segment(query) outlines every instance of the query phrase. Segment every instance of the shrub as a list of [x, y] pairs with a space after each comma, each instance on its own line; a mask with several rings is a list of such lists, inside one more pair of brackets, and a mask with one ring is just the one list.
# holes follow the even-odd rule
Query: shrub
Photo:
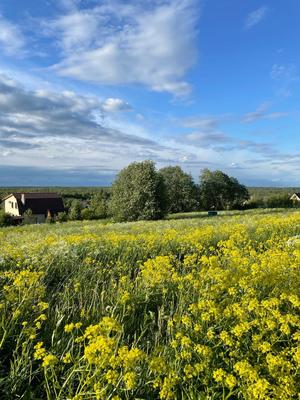
[[55, 220], [57, 222], [66, 222], [68, 220], [68, 216], [66, 212], [60, 212], [56, 215]]
[[0, 210], [0, 227], [3, 227], [8, 226], [12, 224], [12, 220], [11, 216], [7, 213], [4, 212], [4, 210]]

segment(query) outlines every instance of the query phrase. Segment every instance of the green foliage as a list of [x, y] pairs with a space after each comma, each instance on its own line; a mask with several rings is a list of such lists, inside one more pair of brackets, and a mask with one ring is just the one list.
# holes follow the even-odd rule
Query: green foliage
[[249, 207], [254, 208], [280, 208], [278, 207], [285, 208], [296, 208], [300, 206], [299, 202], [290, 200], [291, 194], [289, 194], [283, 191], [273, 192], [270, 191], [270, 195], [265, 195], [261, 197], [259, 193], [255, 193], [251, 195], [251, 199], [248, 203]]
[[274, 195], [270, 197], [265, 200], [265, 207], [271, 208], [275, 208], [282, 207], [287, 208], [297, 206], [297, 203], [293, 203], [293, 202], [294, 201], [290, 200], [290, 196], [286, 194], [282, 194], [284, 195]]
[[100, 191], [92, 196], [91, 199], [90, 204], [90, 208], [93, 210], [94, 216], [97, 219], [106, 218], [108, 213], [108, 201], [109, 197], [108, 193], [104, 191]]
[[92, 209], [88, 207], [89, 208], [86, 208], [82, 209], [81, 214], [81, 219], [84, 220], [90, 220], [97, 219], [94, 217], [94, 213]]
[[109, 195], [107, 191], [101, 190], [93, 195], [91, 198], [89, 206], [87, 208], [83, 209], [81, 213], [82, 219], [88, 219], [86, 220], [97, 219], [103, 219], [107, 217], [108, 215], [108, 203]]
[[68, 220], [68, 216], [66, 212], [60, 212], [56, 215], [55, 220], [57, 222], [66, 222]]
[[197, 188], [191, 176], [183, 171], [179, 166], [170, 166], [160, 169], [159, 173], [162, 175], [164, 182], [166, 190], [166, 195], [167, 209], [168, 213], [174, 213], [192, 211], [197, 209]]
[[36, 220], [33, 214], [31, 209], [29, 209], [25, 211], [23, 215], [24, 219], [23, 217], [23, 224], [32, 224], [36, 223]]
[[112, 196], [110, 204], [110, 211], [115, 221], [154, 220], [164, 217], [166, 211], [164, 182], [161, 175], [155, 170], [155, 164], [151, 161], [145, 161], [141, 162], [136, 162], [131, 164], [120, 172], [115, 181], [112, 187]]
[[3, 227], [11, 225], [12, 221], [12, 220], [11, 216], [7, 213], [4, 212], [4, 210], [0, 209], [0, 227]]
[[78, 200], [73, 200], [70, 207], [68, 215], [68, 219], [71, 220], [80, 220], [81, 218], [81, 214], [82, 206], [80, 201]]
[[243, 185], [240, 184], [236, 178], [230, 177], [221, 171], [211, 171], [207, 169], [204, 169], [200, 177], [200, 193], [202, 206], [206, 209], [230, 209], [241, 205], [245, 201], [249, 199], [249, 194], [247, 188]]

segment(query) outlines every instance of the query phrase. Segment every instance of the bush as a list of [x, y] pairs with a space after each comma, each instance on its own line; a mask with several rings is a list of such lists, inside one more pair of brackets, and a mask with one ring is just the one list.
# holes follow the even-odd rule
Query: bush
[[55, 220], [57, 222], [66, 222], [68, 220], [68, 216], [66, 212], [60, 212], [56, 215]]
[[81, 218], [84, 220], [89, 220], [98, 219], [95, 216], [94, 210], [90, 208], [86, 208], [81, 211]]
[[4, 210], [0, 210], [0, 227], [3, 227], [8, 226], [12, 224], [12, 219], [10, 215], [10, 214], [4, 212]]
[[115, 221], [154, 220], [161, 218], [165, 215], [166, 211], [165, 189], [162, 176], [156, 171], [155, 164], [151, 161], [145, 161], [141, 162], [136, 162], [131, 164], [120, 172], [112, 186], [112, 196], [110, 204], [110, 211]]
[[32, 224], [36, 223], [36, 219], [33, 214], [31, 209], [27, 209], [29, 210], [26, 210], [23, 216], [24, 216], [23, 220], [23, 224], [27, 225], [28, 224]]

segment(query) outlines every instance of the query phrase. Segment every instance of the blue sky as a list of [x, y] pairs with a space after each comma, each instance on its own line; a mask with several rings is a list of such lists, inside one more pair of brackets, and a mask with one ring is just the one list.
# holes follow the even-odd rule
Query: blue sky
[[220, 169], [249, 185], [266, 186], [300, 186], [300, 137], [298, 133], [300, 118], [300, 81], [299, 22], [300, 4], [298, 0], [281, 1], [233, 0], [135, 0], [131, 1], [83, 0], [2, 0], [0, 7], [0, 185], [109, 185], [117, 172], [132, 161], [152, 159], [158, 168], [168, 165], [179, 165], [197, 180], [202, 168]]

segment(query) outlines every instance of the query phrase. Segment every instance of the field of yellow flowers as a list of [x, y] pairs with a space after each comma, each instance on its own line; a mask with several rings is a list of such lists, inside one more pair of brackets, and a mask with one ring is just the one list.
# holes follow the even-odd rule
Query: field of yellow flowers
[[0, 265], [1, 271], [0, 314], [0, 399], [69, 399], [75, 400], [184, 399], [188, 400], [215, 399], [300, 399], [300, 211], [279, 211], [266, 213], [252, 211], [225, 216], [122, 224], [105, 224], [98, 222], [86, 222], [7, 228], [0, 229]]

